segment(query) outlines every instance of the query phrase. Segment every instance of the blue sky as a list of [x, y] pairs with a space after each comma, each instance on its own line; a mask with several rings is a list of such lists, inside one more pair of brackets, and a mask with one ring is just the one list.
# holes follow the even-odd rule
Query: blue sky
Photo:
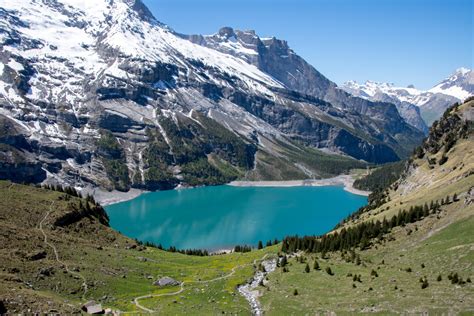
[[179, 32], [189, 34], [214, 34], [221, 26], [231, 26], [237, 29], [254, 29], [261, 37], [272, 36], [287, 40], [296, 53], [303, 57], [330, 79], [339, 84], [351, 79], [363, 82], [368, 79], [377, 81], [390, 82], [403, 86], [413, 84], [418, 88], [424, 89], [429, 88], [452, 73], [458, 66], [473, 68], [474, 61], [473, 52], [474, 39], [473, 32], [473, 0], [468, 0], [144, 0], [157, 19]]

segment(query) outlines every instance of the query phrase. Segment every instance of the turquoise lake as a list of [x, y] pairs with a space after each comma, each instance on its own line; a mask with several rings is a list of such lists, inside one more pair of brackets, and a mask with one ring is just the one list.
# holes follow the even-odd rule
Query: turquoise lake
[[229, 249], [238, 244], [256, 245], [260, 239], [264, 243], [275, 238], [279, 240], [288, 235], [319, 235], [331, 230], [339, 221], [368, 202], [366, 197], [352, 194], [337, 186], [313, 187], [235, 187], [220, 186], [156, 192], [144, 194], [132, 200], [105, 207], [112, 227], [129, 237], [144, 241], [150, 241], [156, 244], [161, 244], [165, 247], [174, 246], [180, 249], [198, 248], [211, 250]]

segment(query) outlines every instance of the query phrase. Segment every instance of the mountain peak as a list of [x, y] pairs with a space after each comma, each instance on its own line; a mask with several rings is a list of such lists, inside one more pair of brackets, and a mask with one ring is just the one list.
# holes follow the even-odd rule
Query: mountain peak
[[140, 17], [145, 20], [150, 21], [156, 21], [155, 17], [154, 16], [145, 4], [140, 0], [125, 0], [134, 11], [137, 12]]
[[235, 37], [235, 33], [233, 28], [228, 26], [224, 26], [226, 27], [222, 27], [218, 32], [218, 35], [223, 38], [228, 39], [232, 37]]
[[473, 95], [474, 91], [474, 74], [471, 69], [460, 67], [450, 76], [428, 91], [435, 93], [441, 93], [447, 95], [452, 96], [462, 101], [469, 97]]
[[471, 73], [471, 69], [465, 68], [466, 67], [461, 67], [457, 69], [456, 68], [455, 74], [467, 75], [470, 71]]

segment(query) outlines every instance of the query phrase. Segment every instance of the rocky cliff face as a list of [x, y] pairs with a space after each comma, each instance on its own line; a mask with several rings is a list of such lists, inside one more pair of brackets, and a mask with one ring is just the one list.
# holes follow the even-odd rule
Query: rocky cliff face
[[[427, 132], [427, 128], [416, 109], [407, 110], [405, 106], [397, 107], [399, 114], [393, 107], [392, 100], [367, 100], [363, 98], [355, 98], [350, 94], [338, 87], [292, 50], [286, 41], [275, 38], [259, 38], [253, 30], [247, 31], [235, 30], [229, 27], [224, 27], [216, 34], [207, 36], [197, 35], [180, 35], [180, 36], [200, 45], [234, 56], [254, 65], [259, 69], [275, 78], [288, 89], [326, 101], [338, 108], [357, 112], [363, 115], [367, 115], [377, 120], [389, 134], [395, 134], [400, 132], [391, 129], [391, 126], [408, 124], [423, 132]], [[392, 111], [393, 117], [387, 117], [386, 111]], [[409, 115], [403, 115], [409, 111]], [[406, 125], [403, 129], [409, 129]]]
[[[297, 80], [305, 83], [306, 89], [296, 91], [297, 82], [282, 79], [287, 65], [277, 65], [290, 51], [286, 43], [274, 39], [260, 40], [253, 33], [241, 32], [237, 40], [232, 29], [223, 29], [218, 36], [228, 39], [229, 51], [214, 47], [204, 47], [182, 38], [156, 20], [141, 2], [100, 0], [93, 3], [70, 0], [36, 2], [1, 0], [0, 6], [0, 118], [6, 128], [0, 136], [2, 148], [0, 177], [21, 181], [58, 182], [83, 188], [97, 186], [125, 191], [132, 187], [150, 189], [164, 189], [182, 185], [216, 184], [259, 173], [263, 165], [261, 157], [272, 157], [291, 171], [294, 177], [308, 176], [303, 170], [311, 170], [312, 176], [329, 175], [320, 170], [317, 161], [309, 163], [307, 157], [288, 157], [289, 148], [311, 148], [313, 155], [329, 157], [317, 148], [337, 154], [335, 161], [345, 161], [334, 170], [342, 171], [350, 165], [361, 165], [355, 158], [371, 162], [393, 161], [404, 155], [421, 140], [422, 134], [406, 124], [393, 105], [354, 98], [339, 90], [321, 99], [322, 94], [335, 85], [311, 68]], [[295, 55], [293, 73], [297, 73], [308, 64]], [[342, 95], [347, 102], [333, 104], [323, 100], [337, 99]], [[262, 55], [249, 53], [254, 45], [266, 53]], [[239, 55], [233, 53], [234, 45], [241, 45], [243, 52]], [[206, 37], [192, 36], [192, 42], [206, 41]], [[12, 175], [11, 165], [20, 169]]]

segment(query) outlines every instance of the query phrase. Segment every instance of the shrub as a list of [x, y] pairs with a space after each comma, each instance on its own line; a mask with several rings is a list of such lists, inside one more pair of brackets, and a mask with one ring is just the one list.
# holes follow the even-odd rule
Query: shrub
[[330, 267], [326, 267], [325, 272], [326, 270], [327, 274], [332, 275], [330, 276], [334, 275], [334, 274], [331, 269]]
[[316, 270], [320, 270], [320, 268], [319, 264], [317, 260], [315, 260], [314, 263], [313, 268]]
[[428, 287], [429, 285], [427, 278], [425, 277], [424, 279], [420, 280], [422, 284], [421, 285], [421, 289], [424, 289]]

